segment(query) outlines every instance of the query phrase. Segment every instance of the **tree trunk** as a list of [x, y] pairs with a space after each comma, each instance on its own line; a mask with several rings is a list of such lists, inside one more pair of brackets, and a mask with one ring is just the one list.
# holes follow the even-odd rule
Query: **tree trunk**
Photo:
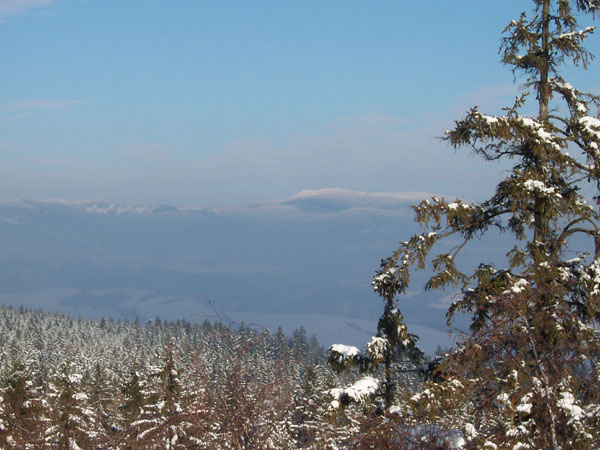
[[[550, 0], [543, 0], [542, 11], [541, 60], [538, 68], [539, 72], [538, 98], [539, 104], [539, 111], [538, 120], [542, 125], [548, 122], [548, 111], [551, 92], [549, 81], [550, 53], [549, 43], [550, 39]], [[540, 252], [539, 243], [548, 244], [547, 240], [549, 232], [549, 219], [547, 215], [547, 199], [537, 197], [535, 201], [534, 224], [534, 244], [538, 247], [533, 256], [533, 260], [537, 264], [546, 260], [547, 251]], [[537, 156], [537, 171], [545, 183], [547, 176], [546, 172], [547, 158], [546, 152], [542, 150]]]
[[539, 111], [538, 119], [542, 124], [548, 120], [548, 109], [551, 92], [549, 84], [549, 75], [550, 51], [549, 47], [550, 33], [550, 0], [544, 0], [542, 10], [542, 22], [541, 51], [542, 49], [541, 61], [539, 69], [540, 75], [538, 91]]

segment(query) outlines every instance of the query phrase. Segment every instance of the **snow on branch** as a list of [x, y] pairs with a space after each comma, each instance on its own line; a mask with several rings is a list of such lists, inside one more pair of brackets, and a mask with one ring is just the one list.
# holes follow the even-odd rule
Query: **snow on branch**
[[334, 399], [331, 402], [331, 407], [335, 409], [345, 406], [352, 402], [360, 403], [366, 401], [378, 392], [380, 385], [380, 381], [373, 377], [367, 376], [360, 379], [353, 384], [344, 388], [335, 388], [328, 391], [329, 395]]
[[389, 342], [386, 338], [375, 336], [373, 336], [368, 344], [367, 343], [366, 349], [368, 353], [374, 361], [383, 361], [386, 355], [390, 350], [390, 346]]
[[586, 102], [581, 99], [582, 96], [586, 96], [586, 94], [583, 94], [572, 86], [570, 83], [555, 78], [551, 80], [551, 84], [554, 90], [562, 95], [568, 104], [572, 111], [578, 114], [585, 114], [588, 112], [588, 108]]
[[350, 346], [341, 344], [335, 344], [330, 347], [330, 351], [337, 354], [336, 358], [337, 357], [340, 362], [342, 362], [352, 358], [360, 354], [361, 350], [354, 346]]
[[586, 145], [590, 148], [595, 152], [595, 156], [598, 157], [598, 153], [600, 141], [600, 120], [594, 117], [588, 116], [584, 116], [579, 119], [579, 123], [582, 128], [581, 133], [584, 138], [589, 141]]
[[573, 43], [579, 42], [587, 37], [587, 35], [593, 33], [596, 27], [587, 27], [584, 29], [561, 34], [555, 37], [553, 41], [557, 41], [563, 40], [570, 41]]
[[343, 371], [349, 369], [350, 367], [357, 366], [361, 371], [365, 371], [371, 363], [371, 358], [367, 355], [363, 354], [357, 347], [340, 344], [334, 344], [329, 348], [330, 354], [329, 352], [328, 362], [336, 371]]
[[558, 405], [569, 418], [569, 423], [580, 420], [584, 416], [584, 412], [576, 403], [575, 398], [572, 393], [567, 391], [560, 392], [561, 398], [558, 402]]
[[600, 295], [600, 259], [595, 259], [588, 265], [585, 264], [585, 254], [582, 257], [574, 258], [568, 261], [565, 261], [562, 266], [557, 269], [560, 277], [563, 282], [567, 283], [569, 282], [583, 284], [589, 295]]
[[[527, 279], [523, 278], [517, 278], [508, 289], [504, 290], [502, 293], [506, 295], [511, 294], [519, 294], [526, 290], [526, 289], [531, 287], [530, 283]], [[507, 275], [507, 280], [511, 280], [514, 278]]]
[[555, 187], [549, 187], [545, 185], [543, 181], [529, 179], [523, 182], [522, 185], [528, 192], [537, 194], [543, 196], [550, 197], [554, 197], [557, 199], [562, 199], [562, 196]]
[[557, 142], [557, 138], [551, 133], [545, 130], [544, 126], [535, 120], [531, 118], [527, 117], [517, 116], [517, 120], [521, 123], [522, 126], [528, 130], [531, 136], [535, 140], [540, 143], [545, 145], [549, 145], [556, 150], [560, 150], [563, 147]]

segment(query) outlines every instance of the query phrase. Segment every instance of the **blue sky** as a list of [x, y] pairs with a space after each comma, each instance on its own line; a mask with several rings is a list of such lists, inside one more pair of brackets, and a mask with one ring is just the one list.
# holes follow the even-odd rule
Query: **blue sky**
[[[503, 27], [531, 4], [522, 0], [406, 2], [402, 1], [308, 0], [183, 1], [179, 0], [0, 0], [0, 197], [37, 199], [62, 198], [73, 200], [97, 198], [128, 203], [165, 203], [195, 206], [218, 205], [285, 198], [301, 190], [331, 187], [369, 191], [427, 191], [477, 198], [490, 192], [503, 167], [486, 165], [463, 153], [457, 155], [437, 138], [474, 103], [492, 113], [510, 102], [516, 91], [509, 68], [500, 66], [497, 52]], [[569, 80], [577, 87], [597, 91], [598, 62], [592, 63], [587, 74], [576, 70]], [[587, 48], [598, 54], [600, 35], [588, 41]]]

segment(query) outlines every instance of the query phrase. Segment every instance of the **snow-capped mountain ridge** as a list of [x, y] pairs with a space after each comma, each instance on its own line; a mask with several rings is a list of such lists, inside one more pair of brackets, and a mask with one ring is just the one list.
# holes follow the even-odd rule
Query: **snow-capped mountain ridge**
[[325, 198], [333, 200], [341, 200], [358, 203], [382, 203], [415, 202], [436, 195], [440, 196], [439, 194], [417, 191], [395, 192], [370, 192], [350, 190], [335, 188], [321, 188], [323, 189], [303, 190], [289, 198], [288, 201], [304, 199]]
[[333, 188], [310, 190], [304, 190], [292, 196], [288, 199], [282, 202], [282, 205], [293, 206], [301, 210], [316, 213], [320, 213], [350, 211], [358, 212], [407, 210], [408, 206], [418, 203], [424, 199], [429, 198], [435, 194], [423, 192], [376, 192], [374, 193]]
[[33, 201], [24, 199], [2, 199], [0, 202], [0, 209], [24, 210], [33, 211], [64, 211], [69, 210], [74, 211], [78, 211], [90, 214], [111, 215], [116, 215], [133, 214], [144, 215], [168, 212], [182, 212], [187, 210], [168, 205], [129, 205], [95, 199], [88, 200], [74, 201], [59, 199], [53, 199]]
[[178, 207], [170, 205], [156, 205], [124, 204], [98, 199], [74, 201], [59, 199], [53, 199], [34, 201], [23, 199], [0, 199], [0, 209], [22, 210], [75, 211], [91, 214], [108, 215], [135, 215], [209, 213], [221, 215], [231, 213], [237, 213], [251, 210], [268, 212], [291, 213], [302, 211], [307, 212], [331, 212], [356, 209], [387, 209], [404, 208], [408, 205], [417, 203], [436, 194], [424, 192], [368, 192], [348, 190], [336, 188], [323, 188], [325, 189], [304, 190], [284, 200], [230, 206], [225, 208], [191, 207]]

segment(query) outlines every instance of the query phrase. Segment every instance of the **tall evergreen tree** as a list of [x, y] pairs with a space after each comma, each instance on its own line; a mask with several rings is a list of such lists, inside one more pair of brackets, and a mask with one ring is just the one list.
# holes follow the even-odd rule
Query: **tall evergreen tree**
[[[406, 292], [413, 266], [424, 269], [430, 260], [433, 274], [426, 284], [425, 289], [461, 288], [462, 296], [448, 309], [449, 322], [459, 311], [471, 317], [470, 333], [457, 345], [438, 374], [446, 381], [432, 384], [423, 394], [414, 397], [414, 408], [426, 412], [447, 426], [453, 422], [462, 428], [470, 446], [481, 448], [597, 448], [600, 444], [600, 391], [597, 384], [600, 373], [600, 339], [597, 328], [600, 315], [600, 215], [583, 194], [590, 188], [600, 189], [600, 121], [597, 117], [600, 97], [575, 89], [558, 71], [567, 62], [587, 68], [593, 56], [581, 46], [595, 28], [580, 28], [577, 17], [593, 17], [600, 7], [598, 0], [533, 0], [533, 15], [524, 13], [505, 28], [501, 48], [502, 62], [525, 79], [524, 92], [500, 115], [485, 115], [475, 106], [444, 137], [454, 148], [469, 147], [485, 161], [510, 160], [515, 162], [508, 176], [499, 183], [492, 198], [479, 204], [433, 198], [415, 207], [416, 221], [426, 229], [409, 239], [385, 261], [374, 279], [374, 288], [386, 299]], [[482, 263], [473, 273], [458, 269], [457, 257], [468, 242], [484, 235], [492, 228], [515, 237], [515, 246], [507, 252], [507, 268]], [[432, 248], [451, 237], [462, 239], [456, 247], [432, 256]], [[526, 115], [531, 95], [535, 94], [537, 115], [531, 117]], [[475, 418], [465, 423], [466, 416]]]
[[[336, 408], [343, 407], [351, 403], [367, 403], [371, 401], [377, 413], [389, 411], [394, 405], [399, 384], [403, 384], [402, 390], [406, 391], [410, 387], [406, 382], [410, 378], [402, 375], [410, 372], [414, 374], [420, 372], [424, 359], [424, 354], [417, 345], [418, 337], [408, 331], [404, 318], [396, 303], [396, 296], [402, 289], [401, 280], [396, 279], [397, 270], [387, 259], [381, 263], [384, 269], [376, 273], [373, 283], [376, 292], [382, 297], [384, 304], [384, 311], [378, 322], [377, 334], [370, 339], [363, 352], [356, 347], [337, 344], [330, 347], [328, 362], [338, 373], [355, 367], [364, 376], [355, 383], [342, 389], [334, 389], [330, 391], [334, 398], [332, 405]], [[372, 375], [383, 370], [383, 380]]]
[[[344, 407], [352, 403], [364, 404], [371, 403], [373, 408], [366, 410], [378, 413], [387, 412], [394, 406], [399, 384], [404, 392], [410, 388], [406, 382], [410, 379], [402, 374], [409, 373], [418, 374], [424, 361], [424, 354], [416, 344], [418, 337], [413, 334], [409, 333], [402, 314], [396, 306], [395, 296], [384, 292], [384, 314], [379, 318], [377, 333], [365, 347], [365, 352], [361, 351], [357, 347], [337, 344], [331, 346], [328, 361], [334, 370], [341, 372], [354, 368], [363, 376], [355, 383], [345, 388], [329, 390], [334, 399], [331, 405], [335, 408]], [[379, 274], [377, 279], [388, 276]], [[383, 370], [382, 379], [378, 376]]]

